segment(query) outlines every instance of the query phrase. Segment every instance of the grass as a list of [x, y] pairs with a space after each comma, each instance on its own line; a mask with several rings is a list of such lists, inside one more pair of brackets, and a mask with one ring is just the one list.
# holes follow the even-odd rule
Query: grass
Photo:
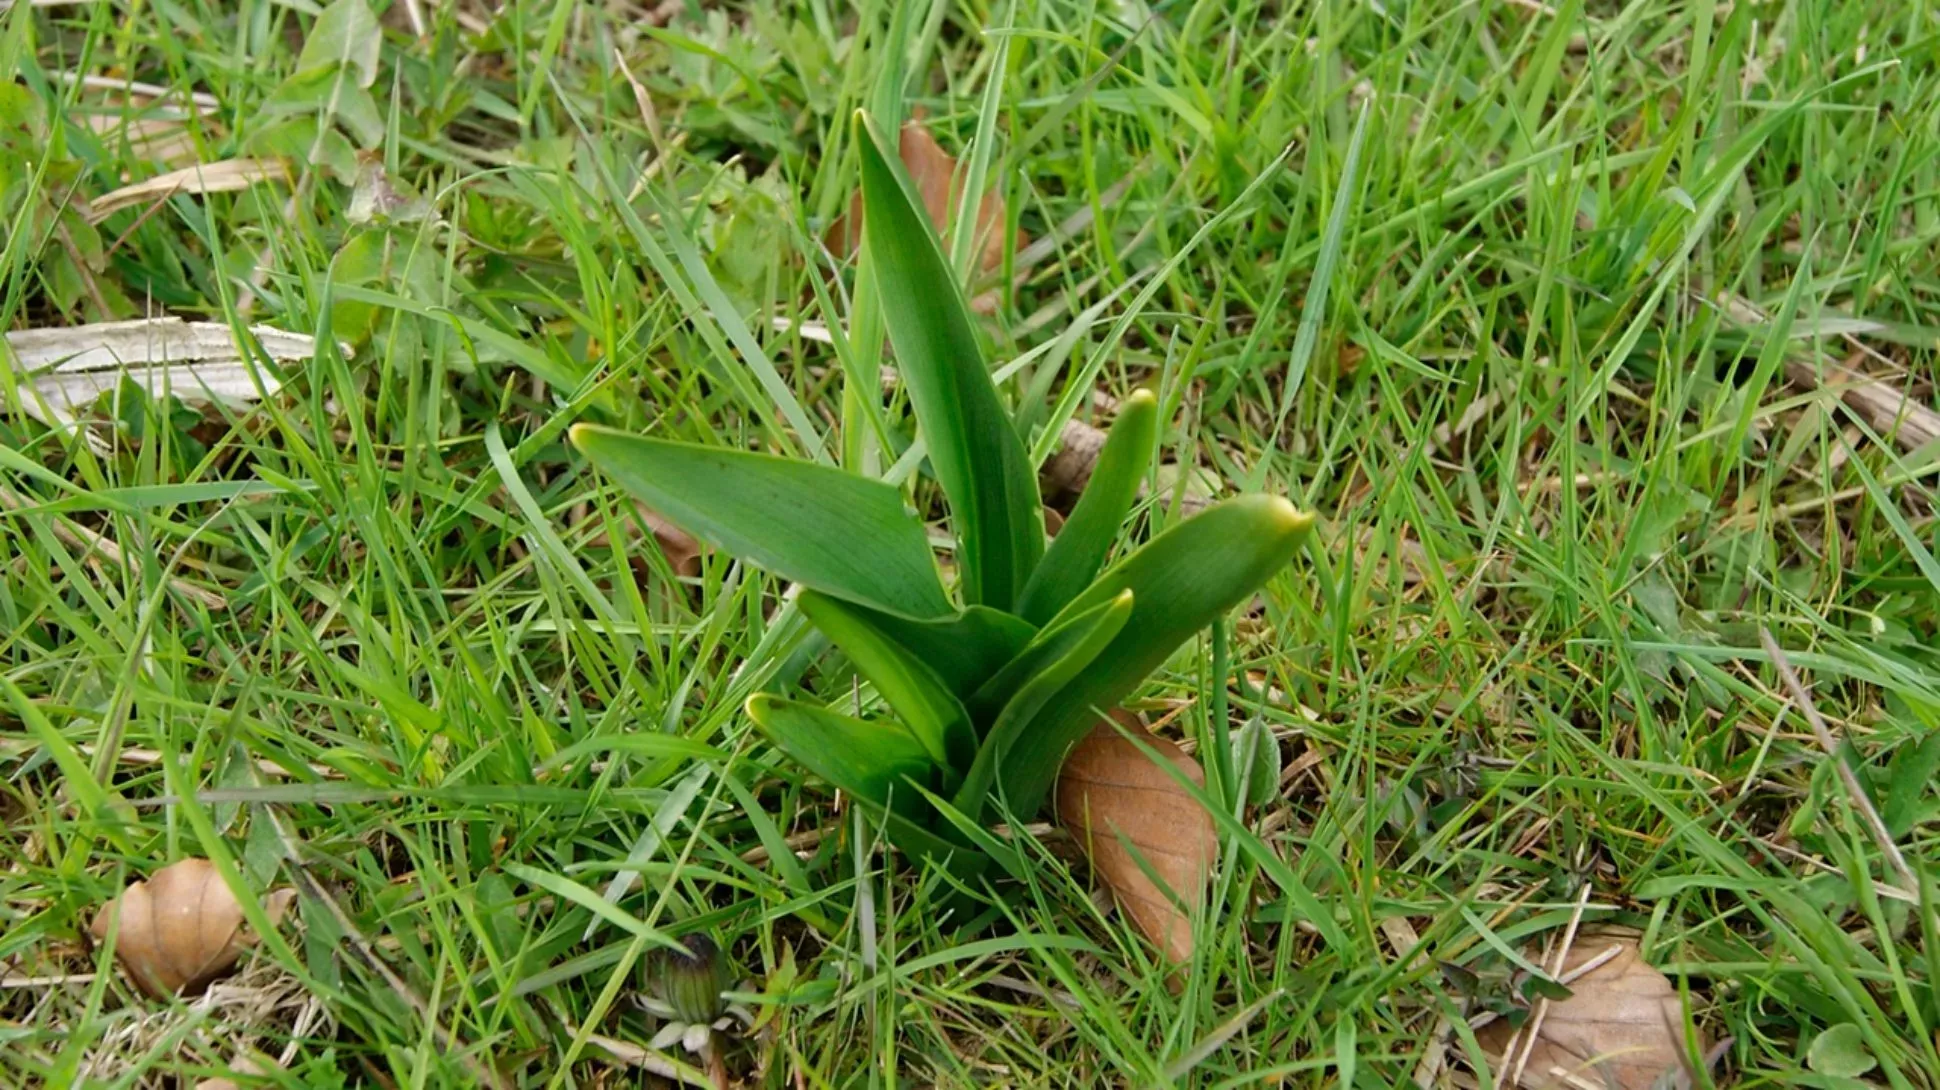
[[[642, 1077], [644, 964], [662, 939], [707, 927], [729, 942], [764, 1030], [730, 1046], [728, 1068], [760, 1086], [963, 1085], [1443, 1085], [1480, 1058], [1451, 1026], [1468, 1008], [1438, 961], [1481, 968], [1582, 918], [1636, 927], [1707, 1040], [1730, 1040], [1709, 1079], [1741, 1085], [1856, 1085], [1807, 1066], [1822, 1031], [1856, 1023], [1877, 1085], [1939, 1086], [1940, 598], [1939, 446], [1905, 441], [1920, 412], [1940, 408], [1940, 23], [1926, 2], [1209, 4], [671, 5], [659, 12], [552, 0], [426, 4], [383, 11], [381, 48], [344, 8], [180, 0], [0, 12], [1, 328], [160, 313], [316, 333], [324, 348], [261, 404], [193, 412], [126, 386], [103, 405], [93, 446], [11, 411], [1, 420], [0, 791], [0, 1084], [191, 1085], [248, 1047], [282, 1060], [294, 1085], [470, 1086], [486, 1065], [517, 1086], [610, 1086]], [[1168, 459], [1316, 508], [1325, 528], [1307, 559], [1275, 580], [1215, 665], [1210, 638], [1174, 661], [1139, 702], [1187, 740], [1264, 716], [1292, 772], [1279, 797], [1228, 829], [1198, 955], [1175, 979], [1100, 901], [1056, 834], [1028, 835], [1029, 882], [990, 893], [905, 867], [752, 733], [740, 704], [759, 687], [844, 691], [766, 577], [711, 556], [680, 581], [619, 498], [561, 439], [579, 419], [892, 469], [910, 441], [906, 409], [856, 347], [879, 322], [846, 260], [818, 243], [857, 185], [848, 121], [858, 106], [923, 123], [1003, 189], [1014, 221], [1054, 246], [1027, 269], [1008, 256], [990, 329], [1001, 361], [1059, 341], [1010, 385], [1040, 427], [1148, 383], [1166, 406]], [[212, 857], [240, 888], [298, 887], [299, 915], [203, 1000], [142, 1001], [80, 940], [95, 909], [132, 879], [185, 854]], [[287, 155], [292, 181], [149, 201], [89, 225], [80, 202], [159, 172], [136, 126], [181, 117], [190, 90], [217, 104], [182, 124], [189, 161]], [[1842, 741], [1830, 758], [1786, 695], [1759, 633], [1772, 632]], [[1849, 764], [1918, 878], [1905, 889], [1833, 764]], [[1850, 406], [1830, 364], [1873, 378], [1899, 421]], [[169, 88], [144, 105], [65, 73]], [[679, 1049], [644, 1062], [706, 1084]], [[1319, 928], [1290, 905], [1309, 892], [1333, 913]]]

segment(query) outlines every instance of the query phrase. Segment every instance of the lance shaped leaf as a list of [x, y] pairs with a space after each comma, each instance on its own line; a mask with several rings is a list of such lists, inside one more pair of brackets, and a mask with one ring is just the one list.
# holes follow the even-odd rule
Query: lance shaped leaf
[[921, 523], [904, 509], [900, 494], [893, 487], [830, 467], [756, 453], [654, 439], [582, 423], [571, 430], [572, 443], [633, 496], [699, 538], [785, 578], [842, 598], [913, 618], [941, 617], [951, 612]]
[[1158, 403], [1151, 391], [1139, 390], [1126, 399], [1097, 458], [1094, 470], [1079, 500], [1027, 584], [1016, 611], [1032, 623], [1043, 624], [1086, 587], [1100, 569], [1137, 496], [1140, 483], [1150, 465], [1158, 433]]
[[991, 792], [999, 786], [994, 779], [1006, 752], [1015, 742], [1020, 730], [1079, 673], [1092, 664], [1124, 627], [1132, 612], [1135, 594], [1127, 589], [1111, 600], [1066, 620], [1045, 633], [976, 694], [979, 707], [1000, 706], [955, 801], [956, 808], [976, 820], [981, 820]]
[[930, 463], [950, 505], [965, 603], [1010, 610], [1043, 553], [1044, 535], [1036, 477], [1024, 447], [990, 377], [962, 289], [940, 247], [927, 217], [866, 119], [859, 119], [865, 247], [876, 274], [884, 318]]
[[1000, 776], [1011, 805], [1019, 816], [1034, 816], [1047, 795], [1066, 752], [1097, 723], [1101, 714], [1117, 705], [1188, 638], [1243, 601], [1289, 562], [1314, 521], [1282, 498], [1250, 494], [1225, 501], [1165, 531], [1106, 572], [1062, 611], [1060, 618], [1081, 614], [1131, 589], [1136, 597], [1132, 612], [1120, 633], [1092, 664], [1045, 705], [1020, 732], [1001, 762]]
[[846, 654], [856, 668], [901, 717], [904, 725], [940, 767], [960, 767], [974, 753], [975, 739], [967, 713], [936, 672], [874, 624], [862, 608], [814, 591], [805, 591], [797, 600], [802, 614]]
[[887, 720], [861, 720], [820, 707], [767, 694], [751, 696], [745, 708], [762, 732], [799, 764], [851, 795], [879, 806], [905, 813], [921, 799], [909, 782], [925, 782], [934, 768], [921, 742], [901, 724]]
[[981, 606], [971, 606], [953, 616], [919, 621], [848, 602], [848, 612], [860, 623], [867, 623], [932, 669], [958, 699], [965, 700], [1032, 641], [1037, 627], [1007, 613]]

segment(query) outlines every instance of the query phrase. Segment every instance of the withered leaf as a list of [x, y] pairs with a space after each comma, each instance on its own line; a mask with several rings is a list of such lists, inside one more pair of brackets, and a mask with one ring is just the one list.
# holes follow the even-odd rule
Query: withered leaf
[[[1073, 749], [1061, 769], [1056, 794], [1058, 818], [1084, 849], [1094, 869], [1129, 918], [1174, 963], [1186, 961], [1194, 950], [1192, 916], [1204, 903], [1205, 888], [1218, 850], [1213, 818], [1170, 775], [1109, 723], [1102, 723]], [[1199, 764], [1170, 741], [1150, 734], [1138, 718], [1118, 710], [1112, 716], [1201, 786], [1205, 777]]]
[[[1559, 976], [1566, 981], [1570, 997], [1548, 1002], [1531, 1048], [1527, 1034], [1534, 1018], [1519, 1031], [1501, 1019], [1480, 1028], [1476, 1036], [1495, 1064], [1513, 1066], [1527, 1049], [1518, 1084], [1527, 1088], [1602, 1087], [1606, 1090], [1650, 1090], [1661, 1076], [1686, 1066], [1680, 1000], [1673, 982], [1642, 960], [1634, 935], [1613, 931], [1590, 931], [1576, 937]], [[1616, 954], [1581, 976], [1571, 976], [1579, 968], [1607, 955], [1614, 946]]]
[[688, 578], [699, 576], [701, 569], [701, 543], [682, 529], [642, 504], [635, 505], [643, 522], [651, 532], [670, 566], [678, 576]]
[[[131, 980], [146, 994], [158, 998], [171, 994], [195, 995], [231, 970], [243, 951], [258, 940], [246, 927], [242, 908], [214, 866], [206, 859], [188, 858], [163, 868], [144, 881], [137, 881], [96, 914], [89, 931], [98, 942], [115, 935], [115, 957]], [[279, 922], [295, 895], [291, 889], [268, 896], [263, 907], [271, 922]]]

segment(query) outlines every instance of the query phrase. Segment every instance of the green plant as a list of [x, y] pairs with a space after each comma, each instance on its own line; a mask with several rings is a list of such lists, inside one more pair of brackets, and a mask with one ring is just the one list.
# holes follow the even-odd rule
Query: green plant
[[1290, 560], [1313, 521], [1281, 497], [1234, 497], [1172, 527], [1107, 569], [1103, 565], [1151, 463], [1159, 425], [1157, 400], [1147, 391], [1126, 399], [1076, 508], [1047, 550], [1035, 470], [986, 366], [963, 294], [925, 214], [866, 120], [860, 127], [865, 251], [876, 269], [883, 314], [930, 464], [950, 509], [962, 606], [949, 601], [921, 521], [907, 510], [898, 488], [826, 465], [655, 439], [586, 424], [572, 429], [577, 448], [637, 498], [702, 539], [803, 586], [798, 605], [900, 718], [865, 720], [807, 702], [760, 694], [747, 704], [752, 719], [785, 753], [885, 817], [893, 841], [917, 855], [944, 856], [990, 842], [977, 833], [1000, 799], [1017, 816], [1033, 815], [1045, 801], [1065, 752], [1185, 641], [1252, 594]]

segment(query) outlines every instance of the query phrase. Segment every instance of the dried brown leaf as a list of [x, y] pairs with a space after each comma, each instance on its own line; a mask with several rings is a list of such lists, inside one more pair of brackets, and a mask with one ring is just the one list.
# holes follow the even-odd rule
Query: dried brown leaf
[[179, 193], [199, 194], [242, 190], [264, 181], [287, 178], [286, 168], [278, 161], [244, 158], [189, 166], [114, 190], [90, 202], [89, 218], [96, 222], [121, 209], [153, 200], [161, 200]]
[[[1549, 1001], [1537, 1029], [1534, 1047], [1528, 1045], [1527, 1026], [1520, 1035], [1504, 1021], [1495, 1021], [1477, 1030], [1477, 1038], [1495, 1064], [1513, 1066], [1527, 1049], [1518, 1084], [1530, 1088], [1629, 1090], [1650, 1090], [1662, 1075], [1685, 1067], [1681, 1006], [1677, 989], [1665, 975], [1643, 961], [1634, 936], [1608, 932], [1587, 932], [1576, 937], [1559, 976], [1572, 991], [1570, 998]], [[1605, 956], [1609, 959], [1572, 980], [1571, 974]]]
[[[100, 909], [89, 928], [97, 942], [115, 934], [115, 956], [131, 980], [146, 993], [157, 998], [170, 994], [195, 995], [232, 969], [242, 952], [258, 940], [246, 929], [243, 909], [212, 864], [207, 859], [188, 858], [166, 866], [146, 880], [133, 883], [117, 899]], [[262, 906], [272, 922], [280, 921], [294, 897], [294, 890], [271, 893]]]
[[1106, 430], [1073, 418], [1065, 423], [1060, 436], [1060, 445], [1040, 469], [1040, 488], [1047, 500], [1058, 501], [1069, 497], [1072, 503], [1089, 481], [1106, 438]]
[[281, 1067], [274, 1060], [262, 1056], [242, 1054], [229, 1064], [231, 1075], [240, 1076], [241, 1080], [227, 1076], [218, 1076], [200, 1080], [195, 1085], [195, 1090], [241, 1090], [246, 1086], [266, 1086], [277, 1085], [272, 1079], [273, 1072], [280, 1071]]
[[701, 570], [701, 543], [691, 535], [644, 505], [636, 505], [643, 522], [651, 532], [672, 569], [681, 577], [690, 578], [698, 576]]
[[[1203, 905], [1205, 888], [1216, 855], [1217, 839], [1212, 818], [1167, 772], [1111, 725], [1103, 722], [1072, 750], [1061, 769], [1056, 796], [1057, 815], [1092, 861], [1093, 868], [1134, 924], [1175, 963], [1187, 960], [1193, 951], [1192, 915]], [[1113, 718], [1202, 786], [1204, 774], [1197, 762], [1172, 742], [1150, 734], [1134, 715], [1116, 711]]]
[[[951, 244], [947, 227], [959, 198], [956, 192], [958, 162], [940, 147], [916, 119], [904, 124], [899, 136], [899, 154], [946, 248]], [[1001, 266], [1005, 247], [1002, 229], [1007, 219], [1005, 202], [997, 192], [986, 192], [979, 205], [975, 225], [979, 246], [977, 267], [986, 274]], [[853, 196], [848, 213], [831, 225], [825, 240], [831, 251], [846, 258], [860, 247], [862, 227], [862, 199], [859, 191]], [[973, 301], [973, 308], [986, 313], [994, 305], [995, 297], [987, 294]], [[1014, 242], [1018, 250], [1028, 245], [1028, 236], [1019, 229]]]

